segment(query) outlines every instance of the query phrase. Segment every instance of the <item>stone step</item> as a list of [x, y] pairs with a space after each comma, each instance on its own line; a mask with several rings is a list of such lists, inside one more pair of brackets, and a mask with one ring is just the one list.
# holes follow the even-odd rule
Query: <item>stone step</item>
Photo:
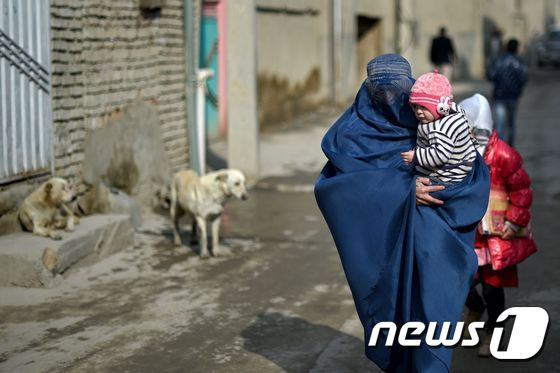
[[88, 262], [98, 260], [134, 244], [134, 229], [128, 215], [105, 214], [89, 216], [81, 219], [74, 232], [62, 232], [62, 240], [55, 241], [49, 238], [39, 237], [27, 232], [22, 232], [0, 236], [0, 286], [41, 287], [53, 287], [60, 283], [62, 278], [60, 274], [83, 261], [87, 259]]

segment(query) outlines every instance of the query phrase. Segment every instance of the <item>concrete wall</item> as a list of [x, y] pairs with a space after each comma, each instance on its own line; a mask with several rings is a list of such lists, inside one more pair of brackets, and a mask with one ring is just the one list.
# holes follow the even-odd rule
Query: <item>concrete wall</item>
[[[340, 92], [340, 99], [342, 102], [347, 101], [353, 98], [366, 76], [366, 72], [367, 62], [379, 54], [390, 53], [394, 53], [394, 29], [395, 25], [394, 8], [394, 0], [381, 0], [377, 1], [363, 0], [358, 0], [346, 1], [342, 0], [342, 55], [341, 62], [342, 68]], [[364, 61], [358, 61], [359, 54], [357, 37], [358, 17], [360, 16], [374, 18], [380, 20], [378, 25], [380, 36], [380, 45], [376, 46], [371, 46], [369, 53], [369, 57], [364, 59]], [[361, 53], [367, 53], [367, 51], [361, 51]]]
[[[417, 76], [434, 68], [429, 61], [429, 50], [432, 38], [437, 34], [440, 27], [445, 25], [449, 35], [453, 40], [459, 58], [455, 77], [459, 79], [470, 78], [484, 78], [484, 59], [485, 37], [488, 37], [488, 24], [494, 24], [502, 30], [504, 41], [513, 36], [521, 40], [521, 49], [526, 49], [532, 37], [543, 32], [545, 23], [545, 4], [551, 0], [520, 1], [516, 0], [473, 0], [469, 1], [455, 0], [448, 0], [445, 7], [441, 7], [441, 2], [434, 0], [402, 0], [403, 8], [403, 24], [401, 29], [403, 52], [406, 58], [410, 60], [413, 68], [413, 74]], [[550, 7], [556, 10], [558, 0], [553, 0]], [[556, 13], [552, 17], [558, 19]]]
[[[480, 0], [467, 1], [453, 0], [447, 2], [445, 8], [435, 1], [426, 1], [421, 3], [417, 1], [403, 0], [403, 24], [401, 28], [401, 42], [403, 53], [411, 63], [414, 75], [418, 76], [433, 69], [429, 56], [432, 38], [439, 32], [439, 28], [443, 26], [447, 28], [448, 34], [453, 41], [459, 60], [456, 70], [457, 76], [468, 77], [473, 75], [482, 76], [482, 54], [481, 47], [477, 40], [477, 31], [481, 29], [479, 16], [477, 10]], [[408, 15], [415, 14], [415, 19], [409, 21]]]
[[257, 115], [257, 100], [256, 31], [255, 0], [245, 0], [237, 2], [230, 1], [226, 2], [226, 23], [228, 42], [226, 61], [228, 67], [227, 92], [228, 111], [227, 115], [228, 127], [228, 167], [240, 169], [247, 178], [249, 183], [253, 183], [259, 176], [260, 151], [259, 136], [259, 129]]
[[[371, 59], [378, 53], [392, 53], [396, 51], [395, 33], [396, 21], [395, 0], [340, 0], [341, 32], [339, 44], [333, 39], [332, 8], [339, 2], [328, 0], [309, 0], [298, 2], [283, 0], [258, 0], [256, 5], [292, 9], [314, 9], [320, 12], [317, 16], [298, 16], [257, 12], [257, 46], [259, 74], [260, 119], [285, 119], [311, 109], [310, 98], [328, 99], [333, 96], [332, 89], [336, 91], [336, 99], [340, 103], [351, 100], [365, 75], [364, 61], [358, 61], [359, 50], [356, 36], [358, 17], [363, 16], [379, 20], [381, 47], [372, 49]], [[504, 39], [517, 36], [525, 49], [534, 36], [543, 32], [547, 13], [557, 23], [560, 0], [535, 0], [530, 2], [521, 0], [448, 0], [444, 7], [439, 0], [401, 0], [400, 48], [402, 54], [411, 62], [414, 77], [433, 69], [429, 57], [431, 42], [441, 26], [445, 26], [454, 42], [459, 59], [455, 69], [456, 79], [483, 78], [485, 70], [485, 46], [488, 36], [488, 22], [494, 23], [504, 32]], [[318, 85], [306, 90], [309, 83], [306, 79], [315, 66], [319, 66], [320, 81]], [[295, 110], [285, 102], [302, 101], [303, 105]], [[272, 76], [276, 79], [271, 90], [265, 83], [269, 82]], [[276, 109], [280, 114], [270, 113]], [[333, 61], [332, 45], [335, 49]]]
[[303, 0], [299, 1], [279, 0], [256, 0], [257, 59], [259, 103], [259, 120], [262, 126], [288, 119], [296, 115], [309, 110], [330, 97], [332, 78], [330, 60], [330, 15], [329, 8], [330, 0]]
[[356, 0], [356, 5], [355, 7], [357, 15], [362, 15], [379, 18], [382, 20], [382, 32], [384, 53], [391, 53], [394, 49], [394, 33], [395, 21], [394, 0], [378, 0], [374, 2], [367, 0]]
[[111, 115], [138, 100], [150, 102], [158, 108], [165, 148], [172, 167], [176, 169], [187, 165], [187, 134], [184, 96], [185, 90], [185, 73], [182, 0], [167, 0], [159, 16], [149, 19], [142, 16], [136, 0], [51, 0], [51, 16], [54, 136], [56, 173], [64, 177], [73, 176], [80, 178], [84, 154], [83, 144], [88, 131], [103, 126]]
[[495, 24], [503, 31], [503, 35], [505, 39], [513, 37], [517, 38], [521, 43], [520, 48], [525, 48], [531, 37], [536, 34], [543, 34], [545, 23], [545, 8], [546, 0], [529, 1], [491, 0], [482, 3], [482, 12], [484, 17]]
[[[257, 48], [259, 107], [259, 119], [262, 126], [294, 117], [334, 98], [341, 103], [346, 102], [354, 96], [365, 75], [366, 67], [358, 65], [357, 32], [357, 16], [366, 16], [380, 19], [381, 44], [379, 48], [372, 48], [371, 58], [375, 57], [374, 49], [384, 53], [392, 52], [394, 43], [394, 9], [392, 0], [373, 1], [369, 0], [340, 0], [340, 12], [341, 24], [339, 40], [334, 42], [333, 15], [333, 7], [337, 3], [330, 0], [304, 0], [296, 2], [287, 0], [257, 0]], [[333, 59], [333, 48], [337, 49], [338, 56]], [[304, 14], [295, 14], [299, 11], [308, 11]], [[288, 12], [280, 12], [284, 8]]]
[[[346, 102], [354, 97], [356, 91], [365, 76], [365, 57], [367, 53], [357, 42], [358, 16], [374, 18], [379, 21], [378, 25], [381, 43], [371, 51], [371, 59], [378, 53], [392, 53], [396, 51], [396, 12], [394, 0], [306, 0], [297, 2], [286, 0], [257, 0], [257, 36], [257, 51], [259, 87], [259, 116], [261, 126], [273, 122], [287, 119], [310, 110], [319, 103], [335, 97], [338, 103]], [[455, 79], [483, 78], [485, 70], [485, 48], [488, 41], [490, 24], [494, 24], [501, 29], [505, 40], [511, 37], [520, 38], [522, 50], [526, 48], [535, 35], [542, 34], [546, 23], [559, 23], [560, 0], [536, 0], [532, 1], [516, 0], [448, 0], [443, 7], [441, 1], [431, 0], [401, 0], [401, 24], [399, 28], [401, 53], [411, 62], [414, 77], [433, 69], [429, 57], [431, 42], [441, 26], [445, 26], [454, 42], [459, 59], [455, 69]], [[277, 12], [265, 12], [261, 8], [269, 8], [293, 10], [311, 10], [317, 13], [300, 15]], [[336, 4], [341, 14], [340, 35], [336, 36], [332, 25]]]

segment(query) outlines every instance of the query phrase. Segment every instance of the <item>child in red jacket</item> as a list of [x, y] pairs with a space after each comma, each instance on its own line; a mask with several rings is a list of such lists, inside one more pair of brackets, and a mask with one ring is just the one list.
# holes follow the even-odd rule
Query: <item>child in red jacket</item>
[[[496, 319], [505, 309], [504, 287], [518, 287], [517, 264], [536, 251], [536, 247], [530, 232], [530, 208], [532, 201], [532, 192], [530, 186], [530, 178], [522, 166], [523, 161], [519, 153], [499, 138], [493, 127], [490, 105], [484, 96], [476, 94], [460, 103], [465, 111], [474, 136], [479, 144], [478, 150], [483, 157], [490, 170], [491, 180], [491, 187], [489, 208], [485, 217], [479, 226], [476, 237], [475, 246], [479, 264], [475, 285], [471, 289], [466, 302], [468, 310], [467, 323], [480, 320], [484, 309], [488, 311], [488, 320], [486, 324], [487, 335], [479, 349], [479, 356], [490, 356], [489, 348], [492, 332], [496, 324]], [[482, 283], [482, 298], [476, 290], [476, 283]]]

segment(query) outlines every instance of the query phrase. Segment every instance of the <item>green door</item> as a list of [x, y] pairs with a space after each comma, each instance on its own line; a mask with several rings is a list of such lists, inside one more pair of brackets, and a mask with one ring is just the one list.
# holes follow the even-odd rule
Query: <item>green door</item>
[[219, 136], [218, 103], [218, 49], [218, 26], [217, 17], [213, 15], [201, 15], [200, 48], [200, 56], [199, 67], [212, 69], [214, 73], [213, 77], [207, 80], [207, 89], [205, 110], [206, 122], [206, 129], [208, 137], [212, 138]]

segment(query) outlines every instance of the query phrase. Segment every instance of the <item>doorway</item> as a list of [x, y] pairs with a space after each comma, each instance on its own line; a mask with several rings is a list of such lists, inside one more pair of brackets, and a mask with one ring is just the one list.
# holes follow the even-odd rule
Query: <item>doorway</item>
[[357, 31], [356, 40], [358, 57], [357, 55], [358, 70], [356, 88], [359, 88], [366, 77], [366, 68], [369, 61], [376, 56], [382, 53], [381, 19], [362, 15], [357, 15]]

